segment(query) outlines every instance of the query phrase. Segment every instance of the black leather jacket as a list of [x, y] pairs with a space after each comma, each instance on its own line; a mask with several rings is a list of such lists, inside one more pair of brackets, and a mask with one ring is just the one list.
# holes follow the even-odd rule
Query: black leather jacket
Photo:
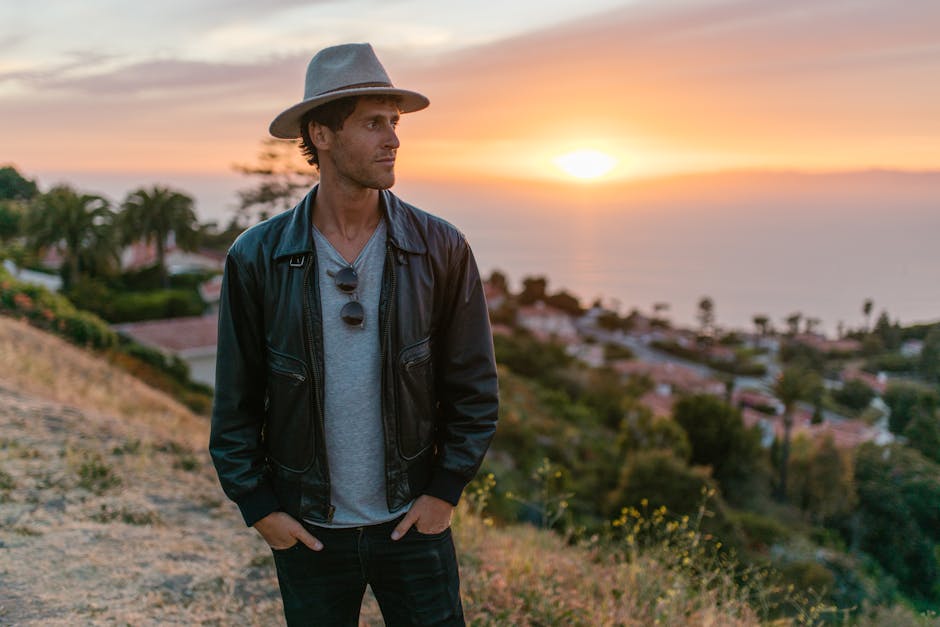
[[[224, 491], [237, 504], [249, 525], [277, 509], [314, 522], [329, 522], [332, 516], [330, 475], [324, 441], [321, 312], [311, 220], [316, 186], [295, 208], [248, 229], [234, 242], [227, 255], [220, 305], [216, 383], [209, 448]], [[475, 260], [463, 235], [448, 223], [418, 209], [383, 190], [380, 203], [389, 228], [379, 314], [382, 362], [382, 413], [384, 430], [387, 504], [391, 512], [424, 493], [455, 503], [478, 469], [495, 431], [498, 405], [497, 376], [487, 309]]]

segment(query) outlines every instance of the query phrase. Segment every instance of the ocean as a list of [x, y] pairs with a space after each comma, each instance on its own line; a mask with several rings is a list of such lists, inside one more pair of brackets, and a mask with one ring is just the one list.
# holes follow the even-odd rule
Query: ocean
[[[863, 325], [862, 302], [872, 298], [876, 317], [882, 311], [904, 324], [940, 320], [940, 173], [872, 171], [838, 174], [762, 173], [707, 174], [611, 185], [521, 182], [426, 181], [401, 175], [394, 191], [405, 199], [452, 222], [466, 234], [483, 274], [500, 269], [517, 289], [526, 276], [548, 277], [550, 291], [566, 289], [588, 306], [597, 298], [625, 313], [634, 308], [649, 314], [655, 302], [669, 303], [669, 315], [675, 324], [694, 325], [698, 301], [706, 295], [714, 301], [717, 324], [727, 328], [751, 328], [754, 314], [767, 314], [777, 327], [794, 311], [821, 320], [821, 329], [833, 335], [840, 322], [847, 328]], [[165, 176], [160, 180], [195, 196], [200, 219], [226, 222], [235, 205], [235, 191], [247, 182], [234, 176]], [[105, 193], [118, 202], [129, 189], [154, 182], [130, 175], [59, 174], [39, 177], [42, 183], [66, 180], [86, 191]]]

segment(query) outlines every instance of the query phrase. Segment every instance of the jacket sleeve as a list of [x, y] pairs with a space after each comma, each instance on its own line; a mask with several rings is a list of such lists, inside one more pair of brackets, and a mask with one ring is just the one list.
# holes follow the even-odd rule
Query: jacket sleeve
[[230, 250], [226, 260], [220, 299], [215, 393], [212, 413], [209, 449], [224, 492], [237, 504], [248, 526], [280, 507], [266, 475], [261, 437], [264, 414], [266, 379], [264, 331], [260, 295], [255, 284]]
[[464, 488], [478, 471], [495, 432], [498, 413], [498, 383], [491, 328], [480, 275], [470, 247], [461, 235], [446, 278], [444, 305], [437, 358], [435, 362], [440, 410], [437, 436], [438, 450], [426, 493], [456, 505]]

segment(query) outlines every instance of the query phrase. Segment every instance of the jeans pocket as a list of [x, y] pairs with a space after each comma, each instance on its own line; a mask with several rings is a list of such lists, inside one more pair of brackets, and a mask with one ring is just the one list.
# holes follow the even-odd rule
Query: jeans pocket
[[272, 552], [276, 555], [283, 555], [292, 552], [297, 551], [301, 547], [306, 546], [299, 540], [292, 545], [288, 547], [280, 549], [272, 547], [270, 547]]
[[450, 535], [451, 530], [450, 525], [442, 531], [437, 533], [431, 533], [427, 534], [422, 532], [417, 529], [417, 526], [413, 525], [409, 531], [412, 532], [415, 537], [426, 540], [437, 540], [445, 538]]

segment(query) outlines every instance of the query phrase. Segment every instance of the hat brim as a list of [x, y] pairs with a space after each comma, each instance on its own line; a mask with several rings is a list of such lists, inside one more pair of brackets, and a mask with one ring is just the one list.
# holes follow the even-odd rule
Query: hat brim
[[428, 98], [416, 92], [390, 87], [359, 87], [344, 90], [340, 90], [302, 101], [283, 111], [270, 123], [269, 131], [272, 136], [282, 139], [300, 139], [300, 119], [310, 110], [331, 101], [350, 96], [379, 96], [388, 95], [401, 97], [401, 113], [409, 113], [426, 108], [429, 104]]

